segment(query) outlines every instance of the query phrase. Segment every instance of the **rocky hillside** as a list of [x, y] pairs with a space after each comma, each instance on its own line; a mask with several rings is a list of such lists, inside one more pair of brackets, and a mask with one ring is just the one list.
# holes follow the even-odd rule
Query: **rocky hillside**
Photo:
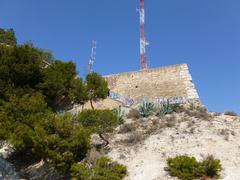
[[[187, 155], [195, 157], [197, 160], [201, 160], [207, 156], [211, 155], [220, 160], [223, 168], [220, 179], [231, 180], [240, 180], [240, 117], [230, 113], [226, 115], [222, 113], [209, 113], [203, 107], [199, 107], [192, 109], [183, 109], [168, 115], [162, 116], [151, 115], [145, 118], [141, 117], [138, 111], [127, 109], [129, 111], [124, 119], [124, 124], [120, 125], [113, 133], [108, 135], [111, 144], [106, 148], [101, 150], [95, 150], [91, 152], [88, 157], [88, 161], [93, 161], [98, 157], [106, 154], [114, 160], [127, 166], [128, 170], [128, 176], [125, 180], [165, 180], [178, 179], [170, 176], [166, 170], [167, 165], [166, 160], [169, 157], [174, 157], [178, 155]], [[59, 176], [52, 171], [42, 160], [21, 168], [17, 168], [18, 174], [25, 179], [40, 179], [44, 177], [44, 179], [59, 179]], [[0, 180], [3, 173], [9, 173], [9, 177], [18, 177], [14, 170], [14, 166], [5, 161], [0, 160]], [[9, 146], [4, 146], [0, 151], [0, 155], [8, 156]], [[101, 140], [97, 136], [93, 136], [93, 145], [101, 144]]]
[[111, 149], [109, 156], [128, 167], [129, 175], [126, 179], [131, 180], [164, 180], [177, 179], [167, 175], [169, 174], [165, 171], [166, 163], [166, 158], [178, 155], [185, 155], [193, 156], [200, 160], [209, 155], [212, 155], [221, 161], [223, 168], [221, 175], [221, 178], [227, 180], [240, 180], [240, 118], [236, 116], [231, 116], [218, 113], [209, 113], [200, 108], [200, 109], [167, 115], [161, 118], [155, 116], [151, 116], [148, 118], [127, 118], [125, 124], [118, 128], [118, 129], [111, 141]]

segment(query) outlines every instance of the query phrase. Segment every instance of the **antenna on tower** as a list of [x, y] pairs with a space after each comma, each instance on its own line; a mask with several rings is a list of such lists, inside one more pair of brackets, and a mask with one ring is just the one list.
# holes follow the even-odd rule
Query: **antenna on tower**
[[90, 74], [92, 71], [93, 73], [93, 67], [96, 55], [96, 46], [97, 42], [96, 41], [92, 41], [92, 45], [91, 52], [89, 59], [89, 63], [88, 66]]
[[140, 9], [138, 10], [140, 15], [140, 69], [142, 70], [144, 69], [148, 69], [148, 62], [146, 54], [146, 46], [150, 44], [149, 43], [146, 39], [145, 36], [145, 7], [144, 0], [140, 0]]

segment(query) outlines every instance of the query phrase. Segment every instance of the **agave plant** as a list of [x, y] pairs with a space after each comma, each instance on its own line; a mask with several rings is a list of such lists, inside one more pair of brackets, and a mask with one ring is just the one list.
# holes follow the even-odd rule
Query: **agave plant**
[[157, 116], [162, 116], [168, 114], [170, 114], [174, 112], [174, 108], [172, 104], [171, 105], [168, 99], [167, 101], [162, 103], [159, 110], [157, 114]]
[[154, 104], [150, 102], [145, 101], [144, 100], [140, 106], [139, 105], [139, 110], [140, 114], [144, 117], [148, 117], [150, 115], [154, 108]]
[[120, 105], [117, 109], [117, 107], [112, 110], [116, 113], [118, 120], [119, 124], [123, 124], [124, 123], [124, 119], [125, 111], [123, 110], [122, 109]]

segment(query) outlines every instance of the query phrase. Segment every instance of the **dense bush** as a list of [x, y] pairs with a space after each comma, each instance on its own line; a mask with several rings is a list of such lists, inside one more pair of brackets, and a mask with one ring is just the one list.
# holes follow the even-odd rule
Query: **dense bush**
[[90, 101], [90, 102], [92, 109], [94, 109], [93, 102], [94, 101], [96, 101], [107, 98], [108, 95], [110, 90], [109, 91], [108, 85], [106, 80], [97, 73], [96, 72], [92, 72], [86, 76], [86, 86], [88, 97], [88, 98]]
[[21, 97], [11, 97], [9, 102], [5, 102], [0, 108], [0, 138], [10, 141], [16, 149], [30, 149], [35, 154], [50, 162], [59, 172], [65, 173], [69, 170], [72, 163], [77, 162], [83, 159], [90, 148], [90, 133], [86, 130], [78, 126], [74, 126], [73, 119], [71, 115], [57, 116], [47, 109], [47, 105], [44, 100], [43, 96], [40, 94], [28, 95], [28, 94]]
[[18, 46], [8, 47], [0, 44], [0, 75], [1, 73], [0, 80], [0, 98], [5, 101], [8, 101], [11, 95], [16, 95], [20, 96], [27, 93], [31, 93], [33, 89], [35, 89], [37, 85], [42, 79], [42, 74], [40, 66], [41, 62], [41, 54], [39, 50], [25, 45], [23, 46]]
[[60, 61], [56, 61], [46, 68], [43, 69], [43, 74], [42, 72], [43, 80], [38, 85], [38, 87], [41, 91], [46, 97], [48, 104], [55, 110], [59, 111], [59, 110], [67, 108], [72, 105], [72, 101], [74, 103], [83, 104], [88, 100], [86, 92], [86, 88], [81, 78], [76, 78], [77, 75], [75, 63], [69, 62], [64, 63]]
[[222, 167], [220, 163], [220, 160], [214, 159], [213, 156], [209, 156], [201, 162], [195, 161], [197, 160], [193, 157], [183, 156], [177, 156], [173, 158], [168, 158], [167, 161], [168, 166], [167, 169], [171, 176], [175, 176], [183, 180], [193, 180], [197, 178], [206, 177], [214, 178], [218, 178], [222, 169]]
[[182, 156], [178, 156], [174, 158], [168, 158], [167, 161], [168, 166], [168, 170], [170, 174], [170, 175], [178, 177], [183, 180], [192, 180], [199, 176], [198, 175], [199, 164], [194, 157]]
[[46, 159], [49, 159], [50, 162], [55, 168], [59, 172], [64, 173], [68, 173], [71, 167], [71, 164], [78, 162], [85, 158], [87, 153], [90, 149], [90, 132], [84, 128], [74, 125], [72, 116], [67, 114], [66, 115], [57, 117], [55, 116], [46, 120], [39, 125], [35, 129], [36, 134], [33, 138], [34, 143], [34, 147], [33, 151]]
[[71, 168], [71, 175], [73, 180], [91, 180], [92, 173], [91, 169], [86, 165], [88, 164], [82, 163], [76, 163], [72, 165]]
[[238, 114], [234, 112], [228, 111], [223, 114], [225, 115], [234, 116], [238, 116]]
[[[108, 110], [82, 113], [83, 118], [81, 123], [77, 123], [75, 117], [68, 114], [59, 115], [55, 112], [64, 111], [75, 103], [79, 104], [83, 104], [89, 99], [93, 101], [106, 98], [108, 93], [107, 83], [98, 73], [92, 73], [88, 75], [85, 82], [77, 76], [75, 64], [71, 62], [67, 62], [55, 61], [51, 53], [35, 47], [30, 43], [23, 45], [16, 45], [16, 41], [13, 37], [14, 33], [12, 30], [6, 31], [0, 29], [0, 126], [0, 140], [5, 140], [11, 143], [18, 152], [20, 156], [28, 156], [25, 152], [29, 152], [34, 156], [49, 162], [56, 170], [62, 174], [68, 174], [72, 164], [79, 162], [85, 158], [90, 148], [90, 135], [95, 132], [102, 136], [103, 133], [111, 132], [118, 123], [117, 117], [115, 112]], [[85, 117], [94, 115], [93, 121]]]
[[16, 45], [17, 43], [16, 37], [13, 29], [3, 30], [5, 29], [0, 28], [0, 43], [6, 44], [9, 45]]
[[80, 124], [81, 125], [86, 128], [90, 129], [92, 133], [97, 133], [102, 140], [106, 142], [105, 146], [107, 146], [109, 143], [107, 139], [105, 139], [103, 135], [106, 133], [111, 133], [118, 124], [118, 119], [116, 113], [112, 110], [84, 110], [78, 115], [77, 119]]
[[76, 78], [77, 74], [75, 66], [72, 62], [68, 62], [54, 61], [51, 65], [46, 67], [43, 65], [43, 61], [52, 59], [50, 54], [38, 48], [33, 47], [28, 45], [12, 46], [8, 47], [9, 46], [0, 45], [0, 99], [4, 101], [9, 101], [10, 96], [24, 96], [22, 95], [35, 92], [42, 93], [46, 97], [45, 99], [49, 106], [56, 110], [65, 109], [65, 105], [71, 105], [72, 103], [76, 103], [81, 104], [87, 101], [88, 97], [87, 97], [85, 84], [83, 82], [80, 78]]
[[105, 157], [102, 157], [98, 159], [95, 165], [94, 165], [90, 168], [85, 164], [84, 163], [74, 164], [71, 169], [71, 174], [73, 178], [73, 179], [84, 180], [120, 180], [124, 178], [127, 174], [127, 170], [126, 167], [115, 162], [112, 162], [109, 158]]
[[49, 118], [50, 111], [47, 109], [47, 105], [42, 95], [38, 93], [33, 94], [27, 94], [21, 97], [15, 96], [11, 96], [9, 101], [4, 102], [0, 108], [0, 139], [8, 140], [17, 148], [32, 148], [33, 146], [32, 136], [35, 132], [35, 127], [41, 122]]
[[222, 171], [222, 166], [220, 162], [220, 160], [216, 159], [215, 160], [213, 156], [209, 156], [205, 158], [201, 163], [201, 165], [204, 171], [203, 171], [205, 176], [208, 177], [214, 178], [218, 178], [220, 175], [221, 169]]

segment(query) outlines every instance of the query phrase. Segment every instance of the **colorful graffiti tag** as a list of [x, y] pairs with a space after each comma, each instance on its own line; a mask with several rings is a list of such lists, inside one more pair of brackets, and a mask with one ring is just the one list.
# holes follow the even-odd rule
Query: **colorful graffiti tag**
[[143, 102], [152, 102], [155, 106], [159, 106], [163, 104], [164, 103], [169, 102], [171, 104], [182, 104], [193, 103], [194, 101], [195, 100], [191, 99], [185, 97], [175, 96], [173, 97], [157, 97], [153, 99], [143, 98], [140, 99], [137, 104], [141, 104]]
[[120, 102], [124, 104], [125, 106], [130, 107], [134, 104], [134, 100], [132, 98], [126, 97], [123, 96], [118, 93], [114, 92], [111, 91], [110, 94], [110, 98]]
[[169, 101], [170, 104], [183, 104], [190, 103], [191, 100], [185, 97], [176, 96], [174, 97], [165, 98], [161, 97], [157, 97], [154, 99], [154, 103], [157, 104], [161, 104], [165, 102]]

